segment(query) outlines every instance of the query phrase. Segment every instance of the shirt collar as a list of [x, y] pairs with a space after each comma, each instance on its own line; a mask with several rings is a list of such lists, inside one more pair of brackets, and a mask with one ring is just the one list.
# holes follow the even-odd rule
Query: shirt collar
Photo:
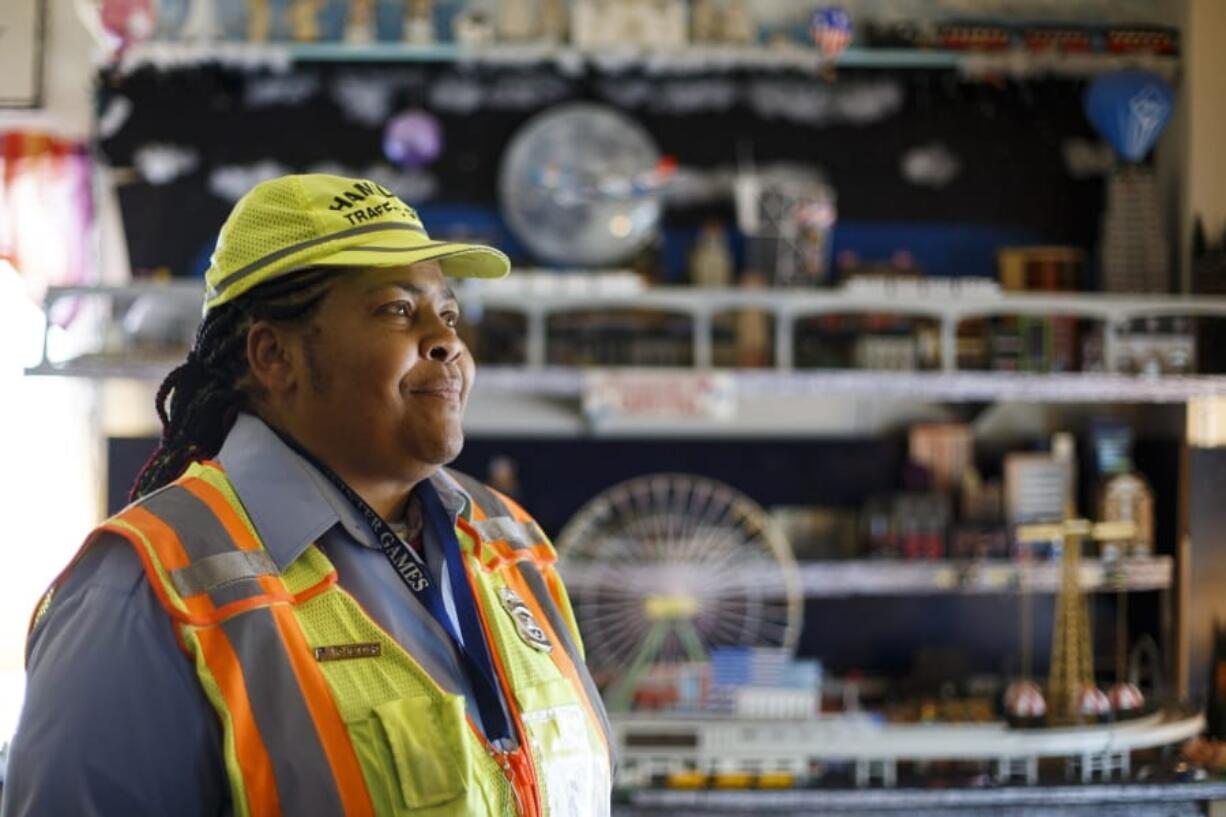
[[[340, 525], [352, 540], [365, 547], [377, 548], [377, 540], [357, 510], [314, 466], [290, 448], [259, 418], [247, 413], [240, 413], [225, 440], [217, 458], [245, 509], [260, 539], [280, 570], [284, 571], [313, 543], [336, 525]], [[471, 512], [471, 500], [455, 480], [441, 469], [430, 478], [453, 524], [459, 516], [468, 520]], [[410, 540], [422, 531], [422, 518], [416, 495], [410, 497], [405, 519]]]

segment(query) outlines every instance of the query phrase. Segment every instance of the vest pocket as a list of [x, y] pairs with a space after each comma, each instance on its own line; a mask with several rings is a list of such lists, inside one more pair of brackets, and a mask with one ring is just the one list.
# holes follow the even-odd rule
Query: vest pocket
[[385, 735], [390, 748], [401, 795], [409, 809], [440, 805], [455, 799], [467, 789], [472, 772], [472, 760], [469, 743], [465, 738], [467, 727], [465, 704], [463, 696], [447, 694], [437, 702], [425, 696], [398, 700], [375, 707], [374, 714]]

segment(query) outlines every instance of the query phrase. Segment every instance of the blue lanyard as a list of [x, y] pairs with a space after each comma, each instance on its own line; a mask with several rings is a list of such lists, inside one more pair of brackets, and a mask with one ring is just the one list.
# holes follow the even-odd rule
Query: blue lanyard
[[[492, 740], [500, 738], [511, 739], [514, 734], [493, 669], [494, 665], [477, 606], [463, 562], [463, 554], [450, 516], [445, 509], [434, 485], [428, 480], [423, 480], [416, 489], [425, 520], [431, 525], [444, 553], [445, 565], [449, 575], [453, 602], [464, 641], [456, 646], [466, 662], [488, 738]], [[455, 640], [450, 617], [444, 612], [448, 633]], [[442, 593], [435, 591], [442, 604]], [[438, 615], [432, 608], [432, 613], [437, 619]]]
[[428, 480], [420, 481], [415, 490], [424, 518], [442, 549], [456, 614], [461, 629], [458, 633], [447, 610], [440, 587], [417, 552], [403, 541], [379, 515], [338, 475], [286, 435], [277, 433], [287, 445], [310, 463], [335, 486], [360, 513], [378, 541], [380, 548], [401, 580], [443, 629], [453, 644], [471, 684], [487, 737], [492, 742], [514, 738], [514, 733], [493, 668], [493, 664], [480, 619], [480, 615], [469, 584], [457, 535], [451, 520], [433, 484]]

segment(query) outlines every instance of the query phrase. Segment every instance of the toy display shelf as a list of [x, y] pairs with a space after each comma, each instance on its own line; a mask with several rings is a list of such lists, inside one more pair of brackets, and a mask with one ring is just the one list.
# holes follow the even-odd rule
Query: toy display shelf
[[[797, 44], [776, 47], [721, 45], [695, 45], [666, 49], [628, 47], [585, 50], [546, 43], [502, 44], [470, 48], [453, 43], [416, 45], [394, 42], [359, 44], [338, 42], [276, 43], [152, 41], [132, 47], [123, 56], [120, 69], [126, 71], [149, 65], [166, 68], [212, 62], [255, 67], [288, 68], [292, 63], [315, 62], [374, 63], [411, 62], [461, 62], [504, 66], [551, 63], [563, 71], [593, 70], [614, 71], [638, 67], [653, 73], [701, 73], [751, 70], [820, 73], [825, 65], [817, 50]], [[848, 69], [955, 70], [967, 75], [1005, 75], [1017, 77], [1047, 74], [1085, 76], [1125, 68], [1146, 68], [1172, 78], [1178, 71], [1179, 57], [1140, 52], [1129, 54], [1095, 53], [1066, 53], [1054, 50], [1035, 51], [1016, 49], [993, 51], [851, 47], [836, 59], [836, 67]]]
[[[1036, 592], [1051, 593], [1060, 590], [1060, 560], [1023, 564], [1009, 560], [947, 560], [923, 562], [890, 560], [872, 560], [805, 562], [798, 565], [805, 596], [841, 597], [860, 595], [914, 595], [955, 592], [971, 594], [996, 594], [1009, 591], [1018, 592], [1024, 587]], [[1173, 561], [1168, 555], [1152, 558], [1125, 558], [1113, 564], [1098, 560], [1083, 560], [1080, 566], [1081, 589], [1091, 592], [1164, 590], [1172, 587]]]
[[[954, 403], [1024, 402], [1029, 403], [1140, 403], [1179, 404], [1198, 399], [1226, 397], [1226, 376], [1139, 377], [1120, 375], [1085, 374], [939, 373], [832, 371], [765, 373], [754, 370], [714, 370], [717, 378], [727, 378], [752, 399], [796, 398], [802, 401], [838, 398]], [[693, 369], [591, 369], [550, 368], [529, 370], [518, 367], [483, 366], [473, 398], [476, 402], [511, 395], [571, 401], [582, 399], [585, 381], [594, 374], [611, 371], [677, 380], [698, 375]], [[77, 377], [96, 380], [117, 379], [160, 381], [183, 358], [126, 356], [86, 356], [62, 363], [42, 362], [26, 371], [32, 375]], [[791, 424], [781, 420], [778, 429], [786, 434]]]
[[482, 308], [522, 313], [527, 321], [527, 366], [536, 369], [546, 364], [547, 318], [562, 313], [599, 309], [644, 310], [684, 315], [692, 319], [693, 358], [698, 368], [710, 367], [713, 356], [712, 324], [716, 316], [744, 310], [763, 311], [773, 319], [777, 370], [793, 370], [795, 326], [799, 320], [827, 315], [882, 314], [935, 320], [940, 326], [940, 356], [943, 372], [956, 371], [957, 327], [965, 320], [998, 316], [1065, 316], [1102, 322], [1110, 331], [1104, 333], [1104, 359], [1110, 368], [1115, 359], [1116, 330], [1130, 321], [1153, 317], [1226, 317], [1226, 298], [1149, 295], [1114, 295], [1090, 293], [1024, 294], [1002, 292], [993, 285], [947, 278], [825, 290], [764, 289], [760, 290], [657, 287], [633, 293], [535, 290], [512, 283], [467, 289], [465, 299]]
[[[877, 722], [860, 714], [826, 715], [806, 719], [792, 718], [782, 719], [671, 715], [648, 712], [612, 715], [609, 722], [617, 738], [638, 733], [645, 755], [664, 755], [670, 747], [687, 756], [705, 752], [726, 762], [752, 758], [767, 768], [766, 758], [793, 761], [806, 756], [815, 761], [882, 759], [930, 761], [939, 760], [992, 760], [1015, 757], [1059, 757], [1107, 751], [1125, 751], [1179, 743], [1198, 734], [1206, 727], [1203, 714], [1161, 710], [1133, 719], [1100, 724], [1015, 730], [1003, 722], [894, 724]], [[659, 739], [668, 735], [695, 739], [667, 741]]]
[[[841, 598], [857, 596], [924, 595], [957, 593], [998, 595], [1003, 592], [1020, 592], [1024, 587], [1032, 592], [1049, 593], [1059, 591], [1061, 563], [1057, 560], [1025, 564], [1004, 559], [911, 561], [883, 560], [803, 561], [796, 566], [802, 591], [807, 598]], [[1126, 558], [1113, 563], [1095, 559], [1084, 559], [1080, 566], [1081, 589], [1092, 592], [1168, 590], [1172, 585], [1173, 559], [1167, 555], [1150, 558]], [[631, 565], [590, 565], [564, 561], [560, 568], [571, 592], [610, 585], [642, 586], [644, 574], [656, 568]], [[737, 566], [741, 580], [767, 594], [772, 588], [782, 595], [785, 591], [778, 565], [771, 564], [757, 568], [751, 564]]]
[[534, 368], [484, 366], [478, 388], [487, 393], [530, 393], [562, 398], [583, 396], [586, 381], [595, 374], [620, 371], [673, 380], [712, 375], [729, 378], [737, 392], [751, 398], [817, 398], [854, 397], [941, 402], [994, 402], [998, 401], [1088, 403], [1130, 402], [1145, 403], [1182, 403], [1194, 399], [1226, 396], [1226, 376], [1179, 376], [1149, 377], [1092, 373], [1044, 374], [981, 372], [904, 372], [844, 370], [796, 370], [785, 372], [744, 369], [579, 369], [558, 367]]
[[[1039, 761], [1064, 759], [1070, 771], [1078, 765], [1082, 783], [1130, 776], [1133, 751], [1176, 745], [1204, 730], [1203, 715], [1170, 709], [1112, 723], [1013, 730], [1004, 723], [877, 723], [859, 713], [805, 718], [752, 719], [648, 713], [612, 716], [610, 722], [621, 760], [619, 779], [635, 806], [673, 807], [672, 815], [687, 813], [683, 809], [705, 806], [704, 815], [722, 812], [776, 814], [840, 813], [845, 809], [884, 814], [891, 804], [907, 814], [925, 813], [924, 807], [1062, 805], [1169, 802], [1179, 796], [1173, 790], [1161, 795], [1155, 785], [1083, 786], [1072, 788], [1039, 786]], [[995, 764], [997, 783], [1024, 778], [1027, 786], [999, 788], [974, 787], [930, 790], [896, 789], [898, 764], [935, 761]], [[765, 791], [741, 790], [656, 790], [640, 788], [646, 780], [691, 769], [723, 775], [740, 772], [751, 777], [774, 770], [803, 780], [798, 789]], [[852, 764], [857, 790], [808, 787], [811, 771], [831, 763]], [[1185, 786], [1183, 799], [1219, 798], [1226, 787], [1198, 790]], [[869, 789], [876, 782], [885, 788]]]
[[[991, 286], [964, 284], [956, 279], [830, 290], [755, 290], [676, 287], [639, 288], [619, 277], [610, 285], [555, 275], [548, 283], [525, 274], [524, 283], [485, 282], [481, 287], [460, 287], [460, 298], [467, 313], [491, 311], [517, 313], [524, 317], [526, 358], [524, 367], [483, 367], [484, 388], [574, 397], [583, 394], [589, 370], [547, 366], [548, 322], [552, 316], [602, 311], [673, 314], [690, 318], [693, 368], [676, 370], [646, 369], [676, 378], [695, 373], [726, 372], [744, 394], [787, 397], [846, 395], [913, 398], [957, 402], [1001, 399], [1073, 402], [1182, 402], [1196, 398], [1226, 395], [1226, 378], [1213, 376], [1141, 377], [1111, 374], [1023, 374], [955, 370], [957, 330], [963, 320], [995, 316], [1069, 316], [1104, 323], [1104, 358], [1111, 368], [1118, 330], [1132, 320], [1167, 317], [1226, 317], [1226, 298], [1141, 295], [1003, 293]], [[879, 314], [934, 320], [940, 327], [942, 372], [896, 372], [853, 370], [795, 370], [793, 363], [796, 323], [808, 317]], [[45, 305], [50, 313], [60, 299], [109, 299], [115, 316], [139, 300], [146, 310], [161, 309], [161, 322], [186, 338], [199, 318], [200, 285], [196, 281], [110, 287], [67, 287], [49, 289]], [[776, 359], [774, 369], [712, 370], [715, 318], [745, 310], [763, 312], [773, 320]], [[181, 355], [143, 356], [132, 348], [57, 361], [45, 354], [32, 373], [153, 379], [163, 376]]]

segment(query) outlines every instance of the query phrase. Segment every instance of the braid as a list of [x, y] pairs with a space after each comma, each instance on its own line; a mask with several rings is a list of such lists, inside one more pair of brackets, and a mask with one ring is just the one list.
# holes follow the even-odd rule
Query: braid
[[246, 348], [248, 330], [258, 320], [297, 324], [309, 320], [317, 310], [334, 278], [335, 268], [319, 268], [301, 271], [259, 285], [235, 300], [209, 311], [201, 325], [185, 361], [173, 370], [159, 386], [154, 405], [163, 428], [158, 447], [141, 470], [130, 493], [130, 500], [138, 499], [177, 479], [192, 462], [216, 456], [239, 410], [247, 406], [248, 398], [243, 382], [248, 370]]

